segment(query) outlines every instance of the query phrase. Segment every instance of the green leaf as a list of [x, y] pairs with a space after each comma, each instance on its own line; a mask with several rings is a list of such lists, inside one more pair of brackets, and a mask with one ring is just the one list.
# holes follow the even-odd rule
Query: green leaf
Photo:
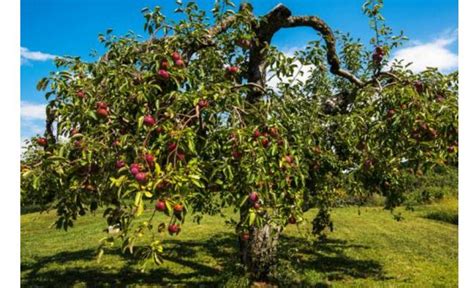
[[87, 115], [94, 120], [98, 120], [97, 116], [95, 112], [90, 110], [90, 111], [87, 112]]
[[242, 199], [240, 205], [238, 206], [242, 207], [246, 203], [248, 199], [248, 195], [245, 195]]
[[145, 197], [150, 198], [154, 197], [153, 196], [153, 193], [152, 193], [148, 191], [143, 191], [143, 192], [145, 196]]
[[250, 211], [249, 212], [249, 225], [252, 226], [255, 222], [256, 217], [256, 213], [252, 210]]
[[144, 116], [141, 116], [139, 117], [137, 123], [138, 121], [138, 130], [142, 130], [141, 129], [143, 126]]

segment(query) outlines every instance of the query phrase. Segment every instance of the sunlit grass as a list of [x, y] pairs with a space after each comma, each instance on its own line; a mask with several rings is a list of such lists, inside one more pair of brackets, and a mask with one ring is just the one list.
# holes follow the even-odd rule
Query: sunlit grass
[[[428, 219], [434, 213], [457, 214], [457, 199], [446, 199], [439, 203], [416, 207], [414, 211], [406, 211], [400, 208], [403, 217], [403, 221], [396, 221], [390, 213], [379, 207], [356, 207], [338, 208], [333, 211], [335, 231], [329, 234], [327, 240], [322, 242], [305, 240], [311, 225], [290, 226], [285, 230], [281, 245], [280, 266], [276, 278], [282, 288], [288, 285], [308, 287], [332, 285], [338, 287], [457, 287], [457, 247], [458, 227], [450, 221]], [[132, 258], [123, 255], [116, 249], [107, 252], [98, 264], [95, 259], [99, 239], [104, 236], [105, 222], [100, 213], [80, 218], [73, 229], [67, 232], [48, 227], [55, 219], [54, 213], [46, 214], [32, 213], [21, 216], [21, 245], [22, 283], [25, 287], [32, 286], [54, 287], [61, 286], [95, 287], [100, 286], [121, 286], [133, 284], [147, 284], [153, 286], [180, 284], [191, 287], [213, 287], [226, 282], [231, 275], [242, 279], [235, 270], [238, 261], [236, 236], [231, 226], [225, 224], [226, 219], [219, 216], [205, 217], [199, 225], [190, 221], [184, 225], [182, 234], [172, 237], [164, 234], [165, 260], [164, 265], [142, 274]], [[307, 218], [312, 220], [315, 210], [307, 212]]]

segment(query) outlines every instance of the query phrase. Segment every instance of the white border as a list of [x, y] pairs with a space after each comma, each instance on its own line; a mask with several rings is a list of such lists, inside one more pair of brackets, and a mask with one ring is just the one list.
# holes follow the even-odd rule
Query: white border
[[[0, 153], [2, 162], [0, 165], [2, 204], [0, 219], [2, 219], [2, 234], [0, 246], [2, 250], [2, 283], [9, 287], [20, 287], [20, 243], [19, 174], [20, 136], [20, 76], [20, 0], [0, 1], [0, 24], [2, 28], [2, 40], [0, 58], [0, 76], [2, 100], [0, 107], [0, 118], [2, 137]], [[459, 0], [459, 48], [460, 96], [459, 105], [460, 109], [459, 176], [459, 287], [474, 287], [474, 274], [472, 270], [474, 266], [474, 224], [469, 220], [474, 220], [474, 191], [470, 190], [469, 179], [473, 177], [471, 168], [474, 160], [473, 153], [474, 145], [472, 129], [474, 124], [473, 85], [474, 48], [472, 34], [469, 27], [474, 27], [473, 15], [474, 11], [474, 2], [469, 0]]]
[[474, 24], [473, 17], [474, 9], [474, 5], [473, 1], [467, 0], [459, 0], [459, 56], [460, 86], [459, 109], [460, 114], [459, 129], [460, 134], [459, 149], [459, 287], [474, 287], [474, 275], [473, 271], [474, 263], [474, 234], [473, 230], [474, 210], [472, 206], [474, 203], [474, 195], [472, 190], [473, 184], [469, 185], [473, 176], [472, 172], [474, 157], [473, 149], [474, 145], [472, 129], [474, 123], [473, 86], [473, 71], [474, 59], [473, 55], [474, 47], [470, 29]]
[[0, 105], [1, 140], [0, 155], [1, 162], [0, 169], [1, 188], [0, 189], [2, 206], [0, 210], [0, 215], [2, 230], [0, 244], [2, 256], [1, 261], [3, 286], [14, 287], [20, 287], [20, 165], [20, 71], [20, 0], [10, 0], [8, 1], [0, 1], [0, 20], [2, 39], [0, 46], [0, 67], [1, 97], [2, 105]]

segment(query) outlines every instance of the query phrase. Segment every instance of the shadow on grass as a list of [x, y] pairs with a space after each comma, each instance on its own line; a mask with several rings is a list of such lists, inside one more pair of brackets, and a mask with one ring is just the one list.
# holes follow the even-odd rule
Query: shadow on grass
[[[134, 284], [158, 286], [172, 286], [177, 284], [181, 287], [215, 287], [226, 282], [228, 276], [244, 277], [235, 272], [238, 261], [237, 242], [235, 235], [228, 233], [214, 236], [206, 241], [182, 240], [176, 239], [165, 241], [165, 260], [177, 265], [174, 269], [169, 269], [163, 266], [154, 268], [149, 272], [142, 273], [133, 268], [118, 268], [114, 270], [102, 269], [98, 267], [77, 267], [76, 261], [95, 261], [96, 251], [92, 249], [68, 252], [61, 252], [54, 255], [38, 258], [34, 262], [22, 263], [21, 268], [23, 272], [22, 287], [69, 287], [79, 283], [88, 287], [122, 287]], [[295, 237], [282, 237], [280, 259], [291, 262], [295, 270], [304, 271], [312, 270], [322, 274], [321, 277], [330, 280], [335, 280], [345, 278], [366, 278], [385, 279], [381, 265], [375, 261], [353, 259], [344, 254], [344, 249], [368, 249], [368, 247], [354, 244], [339, 240], [328, 240], [320, 243], [315, 247], [310, 246], [304, 239]], [[121, 254], [119, 250], [114, 250], [107, 253], [119, 255], [128, 264], [135, 264], [134, 259], [129, 256]], [[295, 257], [289, 251], [296, 246], [299, 255], [303, 254], [302, 259], [295, 263]], [[212, 265], [203, 260], [202, 255], [213, 258], [217, 265]], [[301, 280], [285, 279], [285, 283], [304, 284]], [[52, 269], [47, 267], [52, 264], [61, 265], [61, 269]], [[325, 283], [318, 283], [316, 287], [326, 287]]]
[[[373, 260], [355, 259], [346, 255], [346, 250], [370, 249], [370, 246], [361, 245], [338, 239], [329, 239], [318, 241], [312, 246], [305, 239], [297, 237], [282, 237], [280, 258], [284, 261], [290, 261], [297, 262], [292, 266], [296, 267], [299, 274], [307, 272], [316, 272], [321, 275], [324, 279], [331, 281], [344, 279], [369, 278], [376, 280], [384, 280], [391, 279], [383, 272], [383, 266], [378, 262]], [[316, 287], [327, 287], [328, 285], [324, 283], [318, 283]]]
[[[235, 236], [231, 234], [216, 235], [207, 241], [190, 241], [170, 240], [164, 241], [165, 251], [164, 260], [176, 264], [176, 268], [170, 269], [162, 266], [143, 273], [131, 266], [137, 263], [135, 259], [128, 254], [122, 254], [118, 249], [107, 251], [107, 255], [118, 255], [124, 260], [127, 268], [117, 268], [113, 271], [105, 268], [87, 266], [87, 261], [95, 261], [96, 250], [92, 249], [58, 253], [54, 255], [37, 258], [35, 262], [21, 263], [21, 269], [24, 273], [22, 277], [22, 287], [69, 287], [79, 284], [89, 287], [122, 287], [132, 285], [172, 286], [180, 283], [179, 287], [214, 287], [223, 280], [218, 277], [224, 269], [220, 267], [230, 267], [230, 263], [235, 263], [236, 250], [237, 246]], [[211, 266], [199, 258], [202, 254], [213, 257], [217, 265]], [[77, 261], [86, 262], [85, 267], [78, 267]], [[60, 265], [59, 269], [48, 268], [49, 265]], [[181, 268], [187, 268], [184, 273]]]
[[432, 211], [434, 212], [430, 212], [423, 216], [425, 218], [429, 219], [443, 222], [455, 225], [458, 225], [458, 215], [457, 211]]

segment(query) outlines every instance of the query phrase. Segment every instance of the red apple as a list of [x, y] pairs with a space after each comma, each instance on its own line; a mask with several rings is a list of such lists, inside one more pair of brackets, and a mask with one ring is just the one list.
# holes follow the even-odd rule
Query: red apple
[[262, 144], [264, 148], [267, 148], [269, 146], [270, 142], [268, 139], [268, 137], [267, 139], [266, 137], [262, 139]]
[[80, 90], [79, 89], [76, 93], [76, 96], [82, 99], [82, 98], [86, 98], [84, 97], [86, 96], [84, 91]]
[[248, 241], [250, 238], [250, 234], [247, 232], [242, 232], [241, 237], [242, 240], [244, 241]]
[[177, 144], [175, 143], [169, 143], [168, 146], [168, 151], [171, 152], [175, 151], [177, 147]]
[[138, 172], [138, 173], [134, 175], [136, 180], [141, 183], [145, 183], [147, 179], [147, 174], [143, 172]]
[[453, 145], [449, 146], [447, 150], [449, 153], [453, 153], [455, 151], [455, 147], [456, 146]]
[[108, 110], [105, 108], [98, 108], [96, 111], [96, 115], [102, 118], [106, 118], [108, 115]]
[[258, 210], [261, 206], [259, 202], [255, 202], [253, 206], [254, 208], [254, 209]]
[[164, 129], [163, 127], [157, 127], [155, 131], [156, 131], [156, 133], [160, 134], [161, 133], [165, 130]]
[[258, 193], [254, 191], [255, 192], [251, 192], [249, 195], [249, 200], [252, 202], [257, 202], [259, 199]]
[[125, 166], [125, 161], [123, 160], [117, 160], [115, 165], [117, 169], [119, 169]]
[[200, 99], [198, 103], [198, 106], [201, 108], [199, 109], [207, 108], [209, 105], [209, 103], [207, 99]]
[[287, 155], [283, 158], [285, 158], [285, 161], [289, 164], [293, 163], [293, 157], [291, 155]]
[[173, 61], [177, 62], [175, 61], [181, 60], [181, 54], [180, 56], [179, 52], [175, 51], [176, 52], [173, 52], [171, 56], [173, 60]]
[[166, 205], [165, 201], [161, 200], [158, 200], [155, 205], [155, 209], [162, 212], [165, 211], [166, 207]]
[[255, 139], [261, 136], [261, 134], [259, 130], [257, 128], [253, 133], [253, 138]]
[[241, 158], [242, 154], [241, 156], [241, 152], [237, 151], [233, 150], [235, 151], [232, 151], [232, 156], [234, 159], [238, 159]]
[[137, 174], [140, 172], [140, 165], [137, 163], [132, 163], [130, 166], [130, 173], [135, 176]]
[[231, 74], [236, 74], [239, 70], [240, 69], [236, 66], [230, 66], [225, 69], [227, 69], [227, 73], [228, 72]]
[[179, 161], [184, 161], [185, 159], [185, 155], [184, 153], [180, 151], [180, 152], [177, 153], [176, 156], [177, 157]]
[[292, 224], [296, 224], [297, 221], [295, 217], [293, 216], [291, 216], [288, 220], [289, 223]]
[[278, 137], [278, 129], [275, 127], [271, 127], [269, 130], [270, 135], [273, 137]]
[[36, 141], [39, 146], [45, 147], [47, 144], [47, 139], [43, 137], [41, 137], [36, 140]]
[[155, 157], [151, 154], [147, 153], [147, 155], [146, 153], [144, 157], [145, 159], [145, 160], [149, 166], [154, 166]]
[[177, 233], [181, 230], [180, 229], [179, 225], [175, 224], [170, 224], [168, 227], [168, 231], [170, 235], [172, 235]]
[[185, 64], [183, 60], [181, 59], [175, 61], [175, 65], [179, 68], [181, 68], [185, 67]]
[[158, 72], [158, 76], [165, 80], [169, 79], [170, 75], [169, 72], [165, 71], [167, 70], [161, 69]]
[[372, 59], [374, 63], [378, 65], [379, 64], [381, 63], [383, 59], [383, 55], [375, 53], [373, 54], [372, 55]]
[[168, 70], [170, 65], [169, 66], [169, 62], [165, 59], [161, 61], [160, 65], [160, 69], [164, 70]]
[[178, 214], [182, 212], [184, 208], [183, 205], [179, 204], [176, 204], [173, 208], [174, 213]]
[[143, 124], [146, 126], [154, 126], [156, 123], [155, 118], [151, 115], [145, 115], [143, 120]]

